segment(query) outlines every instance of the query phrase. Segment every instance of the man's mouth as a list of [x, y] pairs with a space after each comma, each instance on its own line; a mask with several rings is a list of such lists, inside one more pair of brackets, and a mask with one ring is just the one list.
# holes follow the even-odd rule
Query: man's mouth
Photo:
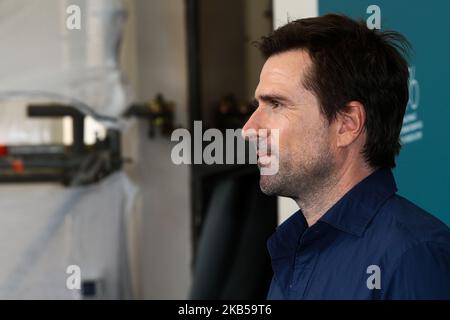
[[265, 167], [269, 165], [270, 165], [271, 161], [271, 154], [265, 153], [262, 154], [258, 153], [257, 156], [258, 156], [257, 163], [259, 167]]

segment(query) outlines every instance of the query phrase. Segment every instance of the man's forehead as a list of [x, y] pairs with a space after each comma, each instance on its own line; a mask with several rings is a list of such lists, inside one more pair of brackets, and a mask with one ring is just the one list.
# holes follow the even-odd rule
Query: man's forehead
[[303, 50], [298, 49], [296, 50], [292, 50], [285, 52], [279, 53], [269, 57], [265, 63], [261, 72], [261, 77], [267, 75], [277, 77], [284, 77], [294, 79], [302, 79], [302, 75], [307, 71], [311, 64], [311, 60], [307, 52]]
[[260, 91], [264, 92], [269, 89], [272, 91], [283, 91], [291, 89], [297, 89], [302, 87], [302, 80], [311, 63], [309, 56], [304, 50], [294, 50], [285, 52], [271, 56], [265, 63], [261, 72], [259, 85], [255, 93], [257, 96]]

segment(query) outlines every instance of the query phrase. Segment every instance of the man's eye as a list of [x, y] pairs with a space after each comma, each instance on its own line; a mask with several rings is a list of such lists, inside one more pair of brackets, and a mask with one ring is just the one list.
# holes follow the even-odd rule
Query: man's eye
[[277, 108], [281, 106], [281, 105], [278, 101], [274, 100], [273, 99], [270, 103], [270, 104], [272, 107], [273, 108]]

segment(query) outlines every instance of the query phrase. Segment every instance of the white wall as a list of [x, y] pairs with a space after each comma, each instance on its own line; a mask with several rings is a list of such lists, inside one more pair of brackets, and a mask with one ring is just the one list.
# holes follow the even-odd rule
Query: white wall
[[[274, 28], [281, 26], [292, 20], [309, 17], [313, 17], [318, 15], [318, 0], [273, 0], [274, 22]], [[278, 197], [278, 207], [279, 223], [281, 223], [296, 211], [298, 210], [298, 205], [291, 199], [283, 197]]]
[[136, 6], [136, 13], [137, 52], [139, 64], [138, 69], [138, 97], [145, 100], [152, 99], [159, 91], [175, 102], [177, 107], [175, 122], [187, 127], [187, 102], [188, 88], [187, 84], [188, 72], [186, 42], [185, 10], [184, 1], [176, 0], [141, 1], [135, 0]]
[[[143, 239], [140, 250], [141, 254], [140, 298], [149, 299], [183, 299], [187, 297], [191, 279], [190, 191], [189, 176], [189, 166], [175, 166], [170, 159], [172, 145], [168, 137], [147, 138], [148, 127], [146, 121], [140, 120], [136, 130], [128, 136], [129, 142], [137, 142], [136, 158], [137, 162], [130, 173], [141, 189], [143, 214], [142, 225]], [[127, 0], [129, 19], [125, 32], [124, 45], [121, 62], [125, 73], [135, 92], [137, 101], [148, 101], [154, 98], [157, 93], [163, 93], [166, 98], [176, 103], [176, 124], [187, 126], [187, 108], [188, 100], [185, 14], [184, 1], [178, 0]]]
[[274, 28], [278, 28], [280, 26], [285, 24], [289, 21], [297, 19], [310, 17], [314, 17], [318, 15], [318, 0], [273, 0], [274, 24]]

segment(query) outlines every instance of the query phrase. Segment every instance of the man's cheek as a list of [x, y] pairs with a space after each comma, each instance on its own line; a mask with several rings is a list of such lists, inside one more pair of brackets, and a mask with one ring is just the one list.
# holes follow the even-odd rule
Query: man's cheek
[[289, 133], [285, 131], [285, 132], [280, 131], [280, 135], [278, 141], [276, 152], [278, 158], [289, 158], [289, 154], [292, 154], [295, 150], [299, 148], [300, 140], [298, 136], [296, 137]]

